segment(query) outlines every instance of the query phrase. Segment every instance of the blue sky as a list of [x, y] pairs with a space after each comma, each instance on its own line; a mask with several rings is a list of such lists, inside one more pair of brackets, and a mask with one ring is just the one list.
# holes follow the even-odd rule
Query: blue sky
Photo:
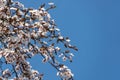
[[[23, 3], [24, 3], [26, 7], [31, 7], [38, 8], [40, 4], [49, 2], [53, 2], [57, 5], [56, 9], [50, 11], [50, 12], [52, 16], [55, 20], [63, 35], [65, 36], [69, 36], [71, 39], [72, 44], [74, 44], [79, 47], [79, 52], [76, 52], [75, 55], [73, 63], [69, 64], [69, 61], [67, 64], [72, 70], [75, 75], [75, 80], [120, 80], [120, 0], [19, 0]], [[35, 69], [37, 69], [46, 74], [44, 77], [44, 80], [58, 80], [58, 77], [56, 77], [56, 73], [55, 69], [50, 66], [49, 64], [45, 63], [46, 64], [41, 64], [40, 60], [42, 60], [38, 57], [35, 57], [33, 61], [31, 63]]]

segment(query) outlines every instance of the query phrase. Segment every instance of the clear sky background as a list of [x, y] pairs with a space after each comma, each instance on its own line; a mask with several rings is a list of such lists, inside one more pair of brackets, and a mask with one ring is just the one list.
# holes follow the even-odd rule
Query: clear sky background
[[[26, 7], [31, 7], [38, 8], [40, 4], [45, 3], [52, 1], [53, 2], [57, 5], [56, 9], [50, 11], [50, 12], [52, 16], [55, 20], [63, 35], [65, 36], [69, 36], [71, 39], [72, 44], [74, 44], [79, 47], [79, 52], [77, 53], [76, 51], [73, 63], [69, 63], [69, 61], [67, 64], [72, 70], [75, 75], [75, 80], [120, 80], [120, 0], [18, 0], [23, 3], [24, 3]], [[58, 80], [58, 77], [56, 77], [56, 73], [55, 69], [50, 66], [49, 64], [45, 63], [46, 64], [41, 64], [41, 60], [40, 58], [36, 56], [31, 63], [33, 66], [33, 68], [37, 69], [41, 72], [45, 73], [44, 80]]]

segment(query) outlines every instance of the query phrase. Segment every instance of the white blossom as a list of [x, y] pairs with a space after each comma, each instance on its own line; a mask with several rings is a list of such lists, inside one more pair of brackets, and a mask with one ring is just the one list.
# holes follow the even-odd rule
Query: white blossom
[[57, 57], [62, 57], [63, 55], [63, 53], [62, 53]]
[[13, 7], [11, 7], [10, 10], [15, 10], [16, 12], [17, 8]]
[[70, 39], [65, 40], [68, 42], [70, 42]]
[[56, 31], [60, 31], [60, 29], [59, 28], [55, 28]]
[[64, 61], [68, 60], [67, 59], [67, 57], [63, 56], [62, 59]]
[[7, 78], [11, 76], [11, 74], [9, 70], [10, 69], [7, 69], [3, 71], [2, 76], [5, 78]]
[[0, 7], [4, 7], [6, 2], [6, 0], [0, 0]]
[[61, 36], [57, 37], [61, 40], [64, 39], [63, 36]]
[[60, 51], [60, 48], [59, 47], [55, 47], [56, 50], [59, 51]]
[[74, 54], [72, 53], [70, 53], [70, 56], [74, 56]]
[[54, 3], [52, 2], [47, 3], [50, 5], [54, 5]]
[[64, 65], [62, 66], [60, 66], [59, 70], [61, 70], [57, 72], [57, 76], [61, 76], [63, 79], [64, 80], [68, 80], [72, 77], [74, 76], [70, 69], [68, 69], [68, 67]]

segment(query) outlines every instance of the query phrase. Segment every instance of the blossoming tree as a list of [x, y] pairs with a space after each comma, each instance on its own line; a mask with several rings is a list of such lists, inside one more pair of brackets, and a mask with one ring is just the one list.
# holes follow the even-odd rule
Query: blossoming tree
[[[74, 56], [71, 51], [72, 51], [72, 49], [77, 51], [78, 49], [77, 50], [76, 46], [72, 46], [69, 42], [70, 42], [70, 39], [67, 37], [63, 37], [60, 32], [60, 31], [59, 27], [58, 29], [54, 21], [51, 17], [49, 13], [49, 10], [55, 8], [55, 7], [54, 3], [49, 3], [49, 7], [47, 8], [45, 8], [45, 4], [41, 5], [38, 9], [26, 8], [25, 9], [24, 5], [17, 1], [7, 0], [0, 0], [0, 80], [10, 80], [8, 79], [15, 80], [42, 80], [43, 76], [44, 75], [36, 70], [34, 70], [28, 61], [28, 59], [32, 59], [32, 57], [36, 55], [38, 56], [42, 56], [41, 62], [48, 63], [52, 66], [58, 71], [56, 75], [60, 76], [61, 80], [73, 80], [73, 74], [69, 68], [57, 60], [60, 58], [64, 60], [62, 61], [70, 60], [68, 61], [72, 62], [72, 57]], [[9, 67], [6, 67], [6, 65], [9, 65]]]

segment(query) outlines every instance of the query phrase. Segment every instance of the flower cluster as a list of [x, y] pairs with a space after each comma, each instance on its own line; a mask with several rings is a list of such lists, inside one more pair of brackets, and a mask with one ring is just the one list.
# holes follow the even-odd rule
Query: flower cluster
[[[63, 65], [62, 64], [61, 66], [56, 57], [58, 56], [62, 58], [63, 60], [64, 61], [69, 60], [71, 63], [73, 55], [70, 50], [72, 49], [77, 51], [78, 49], [70, 44], [70, 39], [67, 37], [63, 37], [60, 32], [60, 30], [56, 25], [54, 19], [52, 19], [48, 11], [51, 9], [55, 8], [55, 7], [54, 3], [49, 3], [49, 6], [46, 10], [45, 8], [45, 4], [41, 5], [38, 9], [29, 8], [25, 8], [24, 5], [17, 1], [7, 0], [0, 0], [0, 67], [1, 75], [0, 79], [9, 79], [13, 78], [15, 80], [42, 80], [43, 74], [42, 74], [37, 71], [32, 69], [32, 67], [28, 61], [27, 60], [31, 58], [35, 55], [39, 55], [43, 57], [42, 62], [47, 62], [49, 63], [58, 70], [58, 75], [64, 80], [68, 80], [72, 79], [73, 75], [69, 69]], [[11, 65], [11, 68], [13, 69], [3, 69], [3, 64], [6, 65]], [[60, 46], [59, 48], [58, 44], [60, 44]], [[60, 47], [64, 47], [63, 49], [61, 48]], [[57, 63], [57, 67], [56, 65]]]
[[70, 69], [66, 66], [62, 64], [60, 64], [59, 67], [59, 71], [57, 72], [57, 76], [59, 76], [64, 80], [73, 80], [73, 76], [74, 76]]

